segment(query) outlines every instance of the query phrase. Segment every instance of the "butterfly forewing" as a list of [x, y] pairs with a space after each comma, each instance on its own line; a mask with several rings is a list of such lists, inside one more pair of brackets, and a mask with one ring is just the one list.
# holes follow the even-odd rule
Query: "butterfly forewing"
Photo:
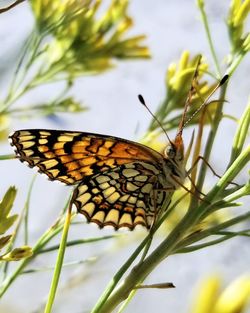
[[52, 180], [58, 180], [69, 185], [80, 183], [85, 177], [109, 170], [123, 164], [130, 163], [137, 160], [140, 160], [151, 163], [158, 162], [162, 157], [159, 153], [145, 146], [119, 138], [95, 134], [69, 131], [45, 130], [20, 130], [10, 136], [11, 144], [16, 147], [16, 153], [21, 161], [27, 161], [30, 167], [38, 167], [40, 172], [44, 173]]

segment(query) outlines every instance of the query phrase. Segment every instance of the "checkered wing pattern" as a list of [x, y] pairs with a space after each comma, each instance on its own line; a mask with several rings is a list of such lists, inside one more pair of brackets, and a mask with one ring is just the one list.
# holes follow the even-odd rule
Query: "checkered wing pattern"
[[146, 146], [119, 138], [95, 134], [70, 131], [48, 130], [20, 130], [10, 135], [11, 144], [16, 147], [16, 154], [21, 161], [26, 161], [30, 167], [37, 167], [39, 171], [47, 175], [50, 180], [58, 180], [69, 185], [76, 185], [72, 201], [76, 205], [78, 212], [83, 213], [89, 222], [94, 222], [101, 227], [110, 225], [117, 229], [123, 227], [127, 227], [132, 230], [135, 226], [140, 225], [149, 228], [156, 213], [164, 199], [164, 192], [158, 190], [162, 188], [159, 178], [162, 174], [162, 155]]
[[52, 180], [58, 180], [69, 185], [78, 184], [86, 177], [115, 168], [120, 165], [140, 160], [151, 163], [158, 162], [162, 159], [161, 154], [147, 147], [137, 143], [114, 137], [81, 132], [50, 130], [18, 130], [9, 137], [12, 145], [16, 147], [16, 153], [20, 160], [28, 162], [30, 167], [38, 167], [39, 171], [47, 175]]
[[74, 190], [73, 201], [80, 213], [84, 214], [88, 221], [97, 223], [101, 227], [108, 226], [112, 226], [116, 229], [126, 227], [132, 230], [138, 225], [141, 225], [150, 228], [156, 215], [156, 212], [160, 209], [165, 198], [165, 192], [160, 190], [162, 187], [157, 179], [157, 175], [161, 175], [159, 171], [154, 165], [142, 162], [135, 162], [122, 165], [113, 170], [98, 174], [87, 178]]

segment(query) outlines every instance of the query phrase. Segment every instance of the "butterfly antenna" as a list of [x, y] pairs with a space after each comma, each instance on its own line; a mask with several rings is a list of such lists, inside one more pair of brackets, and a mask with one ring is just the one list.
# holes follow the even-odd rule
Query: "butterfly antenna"
[[158, 119], [152, 112], [147, 105], [142, 95], [141, 96], [139, 93], [138, 98], [141, 103], [148, 111], [153, 118], [158, 124], [163, 131], [166, 136], [168, 140], [171, 145], [173, 144], [168, 135], [162, 124]]
[[187, 121], [185, 121], [183, 125], [181, 130], [178, 132], [181, 133], [183, 129], [194, 117], [195, 116], [200, 112], [203, 107], [207, 105], [209, 100], [211, 97], [217, 90], [219, 88], [228, 80], [229, 76], [230, 75], [225, 75], [220, 81], [214, 88], [206, 98], [200, 106], [192, 115]]
[[197, 63], [194, 74], [193, 75], [191, 86], [189, 90], [187, 98], [185, 102], [184, 109], [181, 120], [179, 124], [177, 135], [176, 137], [181, 137], [183, 129], [186, 124], [185, 120], [188, 108], [191, 102], [191, 101], [196, 89], [195, 86], [195, 81], [197, 81], [197, 79], [199, 72], [198, 70], [201, 63], [202, 56], [200, 55], [199, 55]]

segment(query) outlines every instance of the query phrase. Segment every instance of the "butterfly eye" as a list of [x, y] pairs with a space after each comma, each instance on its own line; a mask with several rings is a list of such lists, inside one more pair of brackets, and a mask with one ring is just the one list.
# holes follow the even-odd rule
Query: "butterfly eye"
[[166, 157], [170, 158], [171, 159], [175, 158], [176, 154], [176, 150], [174, 146], [172, 145], [168, 145], [166, 148], [164, 153]]

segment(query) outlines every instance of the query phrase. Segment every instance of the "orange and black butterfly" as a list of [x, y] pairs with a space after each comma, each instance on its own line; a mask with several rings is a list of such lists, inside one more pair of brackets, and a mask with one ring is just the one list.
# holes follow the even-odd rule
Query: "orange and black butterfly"
[[102, 227], [110, 225], [116, 229], [126, 227], [132, 230], [138, 225], [150, 228], [157, 210], [160, 209], [168, 192], [176, 189], [186, 176], [183, 161], [183, 145], [181, 135], [177, 135], [175, 141], [171, 143], [163, 154], [141, 144], [120, 138], [90, 133], [71, 131], [37, 129], [29, 130], [19, 130], [10, 135], [11, 145], [15, 146], [15, 151], [21, 162], [26, 161], [30, 167], [37, 167], [39, 171], [47, 175], [50, 180], [57, 180], [69, 185], [75, 185], [72, 201], [76, 206], [79, 213], [84, 214], [88, 222], [93, 222]]
[[[102, 227], [110, 225], [117, 229], [124, 227], [133, 230], [137, 225], [141, 225], [149, 229], [168, 195], [180, 186], [183, 186], [183, 182], [186, 176], [182, 135], [183, 128], [187, 122], [185, 120], [187, 110], [194, 90], [191, 86], [177, 134], [173, 142], [167, 136], [169, 143], [164, 153], [160, 153], [139, 143], [115, 137], [97, 134], [73, 131], [52, 130], [40, 129], [19, 130], [10, 135], [11, 145], [15, 146], [17, 156], [22, 162], [26, 161], [30, 167], [37, 167], [39, 171], [47, 175], [50, 180], [57, 180], [67, 184], [75, 186], [72, 201], [75, 205], [79, 213], [84, 214], [88, 222], [93, 222]], [[207, 98], [197, 112], [206, 104], [208, 99], [214, 92], [221, 85], [228, 79], [226, 75]], [[138, 99], [147, 107], [142, 97]], [[197, 68], [193, 76], [197, 77]]]

